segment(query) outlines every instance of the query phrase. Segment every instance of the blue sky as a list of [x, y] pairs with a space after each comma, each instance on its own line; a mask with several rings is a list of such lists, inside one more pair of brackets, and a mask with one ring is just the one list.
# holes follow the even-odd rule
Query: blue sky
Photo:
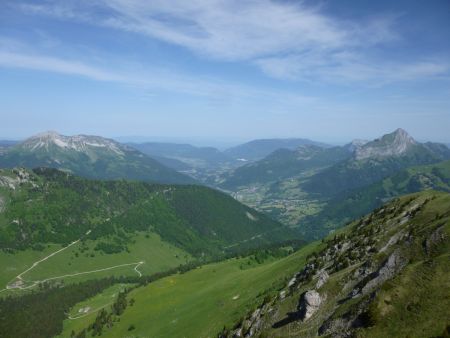
[[195, 143], [234, 142], [263, 137], [305, 137], [328, 142], [343, 142], [356, 138], [373, 138], [402, 126], [417, 139], [450, 142], [450, 1], [353, 1], [185, 0], [88, 0], [42, 1], [2, 0], [0, 8], [0, 138], [21, 138], [45, 130], [56, 130], [64, 134], [95, 134], [112, 137], [137, 135], [157, 139], [190, 141]]

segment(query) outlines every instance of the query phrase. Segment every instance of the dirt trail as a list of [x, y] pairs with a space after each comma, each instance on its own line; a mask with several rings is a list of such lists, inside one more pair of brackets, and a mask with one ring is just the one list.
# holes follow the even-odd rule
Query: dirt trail
[[[126, 266], [134, 266], [134, 270], [141, 278], [142, 274], [138, 269], [140, 265], [144, 264], [144, 261], [135, 262], [116, 265], [104, 268], [70, 274], [60, 275], [61, 276], [52, 277], [41, 280], [29, 281], [31, 284], [27, 286], [23, 286], [25, 282], [22, 276], [35, 268], [41, 263], [58, 254], [76, 244], [80, 241], [80, 238], [67, 246], [54, 252], [43, 258], [33, 263], [29, 268], [22, 272], [14, 278], [8, 283], [4, 289], [0, 290], [0, 293], [4, 291], [17, 289], [22, 290], [29, 289], [41, 283], [53, 280], [82, 275], [106, 271]], [[86, 236], [92, 231], [90, 230], [86, 232]]]

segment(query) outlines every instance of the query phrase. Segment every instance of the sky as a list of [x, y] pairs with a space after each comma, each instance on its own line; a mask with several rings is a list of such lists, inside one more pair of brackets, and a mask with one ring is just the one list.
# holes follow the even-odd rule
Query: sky
[[284, 137], [302, 137], [330, 143], [342, 143], [355, 138], [371, 139], [401, 127], [417, 139], [450, 143], [450, 1], [390, 0], [291, 1], [285, 0], [66, 0], [62, 1], [0, 0], [0, 139], [19, 139], [47, 130], [55, 130], [65, 135], [90, 134], [113, 137], [187, 141], [194, 143], [224, 144], [259, 138]]

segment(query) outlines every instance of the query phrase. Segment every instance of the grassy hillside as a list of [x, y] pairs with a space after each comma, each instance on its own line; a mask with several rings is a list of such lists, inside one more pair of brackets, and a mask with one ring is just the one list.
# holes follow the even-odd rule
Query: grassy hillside
[[448, 261], [450, 250], [450, 194], [430, 191], [398, 198], [361, 219], [324, 241], [324, 248], [308, 258], [306, 266], [299, 269], [294, 282], [284, 288], [283, 296], [275, 297], [251, 313], [232, 330], [223, 331], [223, 337], [230, 337], [237, 332], [245, 334], [251, 331], [254, 336], [271, 337], [300, 336], [312, 337], [319, 336], [378, 337], [439, 337], [448, 335], [450, 326], [448, 314], [450, 287], [450, 271]]
[[[448, 262], [450, 226], [450, 194], [429, 191], [400, 198], [355, 222], [321, 243], [314, 243], [285, 258], [253, 264], [251, 258], [234, 259], [201, 267], [186, 273], [167, 277], [131, 291], [127, 296], [129, 304], [120, 316], [112, 316], [112, 327], [103, 326], [102, 335], [109, 337], [212, 337], [221, 332], [221, 336], [248, 335], [266, 337], [309, 336], [344, 334], [360, 337], [391, 337], [398, 336], [421, 337], [437, 337], [444, 333], [450, 324], [447, 316], [450, 273]], [[77, 333], [100, 318], [98, 312], [76, 320], [65, 320], [63, 337], [68, 337], [73, 330]], [[308, 319], [302, 319], [306, 308], [303, 298], [307, 290], [317, 291], [321, 300]]]
[[158, 234], [162, 240], [180, 248], [194, 255], [219, 254], [228, 248], [238, 249], [285, 240], [293, 234], [286, 227], [243, 205], [227, 195], [206, 187], [194, 186], [157, 185], [138, 182], [114, 181], [97, 181], [80, 178], [52, 169], [39, 169], [32, 171], [22, 170], [2, 170], [0, 176], [0, 191], [2, 210], [0, 214], [0, 247], [7, 251], [30, 248], [44, 249], [46, 243], [55, 243], [66, 245], [76, 240], [87, 239], [96, 240], [96, 249], [105, 253], [113, 253], [126, 251], [132, 235], [139, 231]]
[[[158, 235], [153, 233], [148, 234], [140, 233], [133, 236], [128, 246], [128, 251], [107, 254], [95, 249], [98, 242], [90, 240], [80, 242], [40, 263], [22, 276], [24, 285], [31, 285], [36, 281], [41, 281], [49, 279], [53, 282], [62, 282], [71, 283], [110, 276], [139, 276], [135, 268], [139, 262], [144, 262], [137, 268], [142, 275], [150, 275], [157, 272], [169, 270], [192, 260], [192, 256], [186, 252], [161, 240]], [[0, 290], [4, 289], [8, 283], [14, 280], [16, 276], [31, 267], [33, 263], [61, 249], [61, 245], [51, 244], [41, 251], [29, 249], [12, 253], [0, 252]], [[5, 296], [21, 292], [16, 289], [4, 291], [0, 296]], [[73, 275], [78, 273], [85, 273], [77, 276]], [[95, 270], [109, 269], [104, 271]]]
[[[256, 263], [250, 258], [233, 259], [218, 263], [206, 265], [186, 273], [170, 276], [136, 289], [129, 293], [127, 298], [135, 301], [132, 306], [128, 306], [124, 314], [120, 316], [120, 322], [115, 322], [111, 329], [104, 328], [103, 336], [112, 337], [191, 337], [195, 338], [215, 336], [225, 325], [229, 326], [262, 301], [268, 294], [272, 294], [291, 277], [296, 267], [304, 265], [306, 256], [314, 250], [318, 244], [312, 244], [293, 255], [277, 260], [270, 259], [260, 264]], [[79, 332], [94, 321], [97, 314], [93, 314], [76, 320], [65, 320], [62, 337], [69, 337], [72, 330]], [[132, 325], [134, 330], [129, 331]]]
[[[317, 238], [327, 234], [330, 230], [335, 229], [341, 226], [345, 223], [366, 213], [381, 205], [392, 198], [406, 194], [432, 189], [443, 191], [450, 192], [450, 161], [447, 161], [430, 165], [413, 167], [402, 171], [390, 177], [363, 188], [340, 194], [326, 203], [326, 207], [319, 213], [303, 220], [302, 228], [302, 233], [307, 234], [312, 238]], [[316, 227], [320, 223], [323, 227]]]

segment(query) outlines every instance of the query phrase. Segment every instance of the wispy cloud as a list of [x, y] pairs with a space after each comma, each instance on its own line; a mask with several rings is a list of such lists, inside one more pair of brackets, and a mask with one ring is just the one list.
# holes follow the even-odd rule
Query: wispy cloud
[[408, 81], [420, 79], [439, 78], [449, 78], [450, 66], [450, 62], [439, 60], [428, 60], [405, 63], [398, 63], [386, 61], [373, 61], [366, 57], [349, 53], [339, 52], [326, 55], [316, 54], [292, 55], [259, 59], [254, 62], [267, 74], [275, 78], [291, 80], [301, 79], [305, 81], [318, 82], [349, 83], [359, 83], [364, 82], [371, 86], [376, 85], [378, 86], [394, 82]]
[[[11, 48], [2, 50], [2, 39], [0, 39], [0, 67], [24, 69], [50, 72], [77, 76], [96, 81], [110, 82], [143, 90], [146, 96], [154, 96], [153, 92], [177, 93], [206, 98], [212, 102], [220, 102], [232, 100], [238, 102], [267, 100], [276, 105], [296, 107], [306, 103], [313, 103], [316, 98], [288, 91], [280, 91], [269, 88], [249, 86], [234, 82], [226, 81], [216, 78], [195, 76], [187, 73], [176, 72], [166, 69], [145, 67], [145, 69], [126, 69], [124, 65], [115, 65], [110, 68], [103, 68], [97, 64], [44, 55], [30, 50]], [[12, 45], [22, 46], [21, 42], [16, 42]]]
[[21, 5], [22, 9], [30, 12], [54, 16], [67, 19], [77, 19], [96, 24], [139, 33], [174, 44], [186, 47], [197, 53], [215, 58], [229, 60], [239, 60], [313, 48], [331, 48], [356, 43], [351, 37], [358, 34], [360, 28], [341, 24], [321, 14], [316, 9], [304, 7], [301, 3], [293, 4], [265, 0], [253, 1], [196, 0], [190, 1], [177, 0], [171, 1], [107, 0], [95, 0], [88, 2], [48, 2], [44, 5], [29, 4]]
[[62, 1], [49, 0], [40, 5], [30, 2], [17, 5], [23, 12], [51, 16], [66, 20], [73, 20], [134, 33], [186, 48], [203, 57], [226, 61], [243, 61], [260, 68], [265, 74], [278, 79], [290, 80], [354, 82], [374, 82], [378, 84], [438, 76], [448, 73], [448, 63], [438, 60], [414, 60], [406, 62], [387, 62], [384, 58], [371, 58], [371, 51], [402, 39], [395, 27], [398, 16], [390, 14], [354, 21], [343, 20], [325, 13], [320, 6], [307, 6], [303, 1], [289, 2], [285, 1], [255, 0], [244, 1], [236, 0], [174, 0], [170, 1], [158, 0], [147, 1], [141, 0], [72, 0]]
[[94, 80], [103, 81], [123, 82], [125, 78], [117, 74], [111, 73], [82, 63], [78, 61], [60, 59], [53, 57], [37, 55], [22, 54], [13, 52], [4, 51], [0, 51], [0, 66], [6, 67], [30, 69], [44, 71], [49, 71], [58, 73], [83, 76]]

